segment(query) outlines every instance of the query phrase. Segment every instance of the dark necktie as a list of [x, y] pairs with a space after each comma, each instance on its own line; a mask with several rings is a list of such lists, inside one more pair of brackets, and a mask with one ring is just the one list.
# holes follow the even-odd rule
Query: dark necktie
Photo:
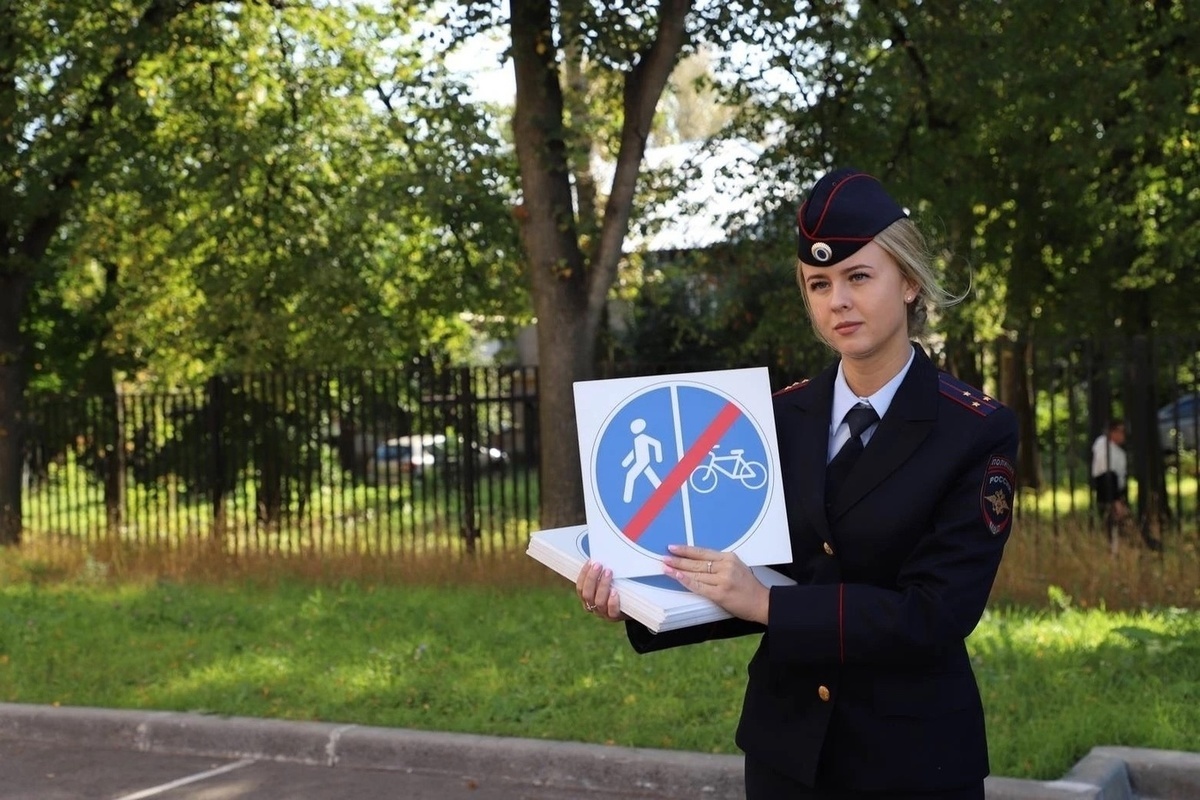
[[826, 503], [832, 502], [842, 483], [865, 448], [861, 436], [866, 429], [879, 420], [877, 413], [868, 405], [857, 405], [848, 411], [844, 419], [850, 430], [850, 438], [837, 453], [827, 466], [826, 481]]

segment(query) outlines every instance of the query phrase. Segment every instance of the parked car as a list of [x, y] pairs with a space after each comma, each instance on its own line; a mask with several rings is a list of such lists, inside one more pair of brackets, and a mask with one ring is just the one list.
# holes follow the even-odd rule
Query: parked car
[[[509, 459], [508, 454], [499, 448], [475, 443], [471, 448], [474, 454], [477, 469], [486, 471], [501, 468]], [[449, 457], [452, 463], [457, 464], [459, 459], [453, 453]]]
[[[463, 443], [440, 434], [425, 434], [397, 437], [386, 441], [378, 446], [366, 466], [366, 475], [369, 482], [384, 485], [398, 483], [410, 474], [414, 479], [435, 476], [452, 476], [457, 474], [461, 466], [460, 454], [463, 450]], [[500, 468], [508, 461], [508, 454], [498, 448], [477, 444], [470, 449], [474, 453], [476, 469], [484, 471]]]
[[366, 465], [366, 476], [369, 483], [385, 485], [398, 483], [408, 475], [419, 478], [437, 463], [437, 452], [445, 446], [445, 435], [423, 435], [403, 436], [389, 439], [378, 445]]
[[1181, 449], [1192, 450], [1200, 449], [1200, 438], [1198, 438], [1198, 422], [1200, 422], [1200, 393], [1194, 392], [1182, 396], [1159, 409], [1157, 413], [1157, 422], [1161, 446], [1165, 452], [1176, 452]]

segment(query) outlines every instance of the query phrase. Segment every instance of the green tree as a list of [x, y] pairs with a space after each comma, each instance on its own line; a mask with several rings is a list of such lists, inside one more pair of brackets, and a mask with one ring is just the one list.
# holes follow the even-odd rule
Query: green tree
[[195, 382], [217, 372], [403, 358], [430, 344], [459, 349], [469, 326], [462, 312], [514, 324], [527, 315], [522, 297], [495, 289], [517, 275], [516, 228], [507, 212], [513, 171], [480, 111], [460, 101], [463, 90], [420, 50], [409, 8], [381, 11], [370, 5], [170, 2], [63, 3], [48, 1], [14, 6], [0, 53], [0, 116], [5, 134], [0, 308], [0, 543], [19, 541], [22, 416], [27, 380], [46, 388], [113, 387], [113, 379]]
[[468, 310], [483, 319], [522, 318], [524, 305], [494, 287], [518, 278], [515, 229], [507, 213], [512, 170], [478, 110], [460, 101], [463, 89], [423, 56], [407, 19], [362, 8], [314, 9], [301, 6], [282, 14], [257, 6], [246, 8], [234, 30], [199, 19], [185, 47], [146, 71], [146, 91], [155, 99], [156, 133], [126, 170], [126, 187], [156, 218], [127, 235], [131, 250], [160, 242], [156, 258], [129, 257], [124, 270], [119, 313], [123, 347], [136, 349], [160, 378], [176, 381], [230, 371], [378, 364], [406, 360], [428, 347], [461, 352], [469, 329], [459, 316]]
[[135, 129], [139, 118], [133, 74], [139, 61], [162, 47], [172, 22], [200, 4], [167, 0], [102, 3], [46, 1], [4, 4], [5, 30], [0, 35], [0, 117], [4, 146], [0, 154], [4, 183], [0, 193], [0, 348], [0, 544], [18, 543], [21, 529], [21, 482], [23, 409], [29, 353], [23, 326], [36, 283], [54, 276], [42, 275], [46, 253], [75, 212], [78, 196], [96, 180], [97, 165]]
[[[691, 0], [666, 0], [651, 6], [583, 0], [509, 0], [506, 19], [516, 81], [513, 137], [520, 169], [521, 201], [516, 209], [538, 331], [542, 500], [541, 525], [551, 527], [579, 522], [583, 515], [582, 486], [573, 399], [572, 383], [594, 376], [597, 337], [634, 215], [643, 159], [662, 95], [680, 58], [711, 44], [754, 39], [766, 27], [784, 29], [795, 8], [787, 3], [758, 4], [748, 9], [711, 5], [697, 8]], [[503, 12], [495, 2], [467, 3], [458, 34], [465, 37], [495, 23]], [[598, 188], [594, 177], [583, 165], [606, 149], [613, 165], [612, 183]], [[612, 124], [596, 124], [597, 111], [605, 111]]]
[[763, 161], [768, 175], [810, 176], [834, 165], [853, 164], [883, 178], [955, 257], [944, 265], [952, 289], [974, 288], [967, 301], [939, 320], [947, 360], [970, 379], [980, 362], [980, 344], [1004, 336], [1017, 344], [1007, 350], [1000, 392], [1017, 409], [1022, 425], [1021, 475], [1030, 483], [1038, 482], [1038, 458], [1025, 346], [1033, 337], [1181, 330], [1194, 327], [1194, 255], [1197, 179], [1195, 129], [1198, 104], [1197, 22], [1179, 2], [1048, 4], [1027, 0], [998, 4], [911, 2], [814, 4], [806, 31], [772, 39], [759, 78], [745, 76], [729, 90], [750, 111], [741, 122], [750, 132], [788, 131]]

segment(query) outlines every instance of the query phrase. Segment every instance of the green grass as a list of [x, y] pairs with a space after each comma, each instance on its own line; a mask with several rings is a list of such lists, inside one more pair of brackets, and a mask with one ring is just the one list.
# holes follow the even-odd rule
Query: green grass
[[1120, 613], [1074, 609], [1061, 600], [1062, 609], [1039, 612], [1010, 609], [990, 611], [969, 642], [988, 717], [989, 741], [994, 774], [1049, 779], [1058, 777], [1094, 745], [1121, 745], [1183, 750], [1200, 750], [1200, 614], [1182, 609]]
[[[455, 585], [450, 567], [351, 581], [329, 572], [306, 580], [265, 571], [254, 579], [236, 571], [214, 581], [113, 578], [117, 567], [88, 558], [74, 565], [52, 566], [14, 550], [0, 554], [0, 699], [12, 702], [173, 710], [366, 724], [730, 753], [753, 638], [717, 642], [640, 657], [629, 648], [621, 629], [581, 614], [569, 584], [526, 560], [461, 566], [462, 583]], [[994, 775], [1057, 779], [1092, 746], [1116, 744], [1192, 750], [1200, 745], [1200, 614], [1182, 609], [1115, 613], [1077, 607], [1059, 591], [1047, 610], [991, 609], [970, 642], [987, 708]]]

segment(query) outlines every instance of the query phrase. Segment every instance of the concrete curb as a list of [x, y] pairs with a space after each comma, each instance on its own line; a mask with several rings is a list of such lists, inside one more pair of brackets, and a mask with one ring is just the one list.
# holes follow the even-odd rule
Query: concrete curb
[[[529, 785], [587, 792], [611, 791], [665, 798], [705, 798], [739, 800], [743, 799], [742, 757], [507, 737], [496, 737], [318, 722], [302, 722], [157, 711], [135, 711], [0, 703], [0, 737], [79, 746], [95, 745], [152, 752], [266, 760], [355, 769], [397, 770], [410, 773], [501, 779]], [[1046, 782], [997, 777], [987, 779], [987, 800], [1180, 800], [1200, 797], [1200, 754], [1124, 747], [1096, 747], [1060, 780]]]
[[1200, 753], [1141, 748], [1117, 747], [1096, 747], [1088, 754], [1123, 762], [1127, 765], [1133, 796], [1139, 798], [1153, 798], [1165, 800], [1176, 798], [1200, 798]]
[[504, 737], [495, 737], [327, 723], [300, 722], [155, 711], [132, 711], [0, 703], [0, 737], [82, 746], [97, 745], [149, 752], [285, 761], [345, 768], [396, 770], [417, 773], [500, 779], [531, 785], [585, 791], [607, 790], [672, 798], [739, 798], [743, 793], [742, 757]]

